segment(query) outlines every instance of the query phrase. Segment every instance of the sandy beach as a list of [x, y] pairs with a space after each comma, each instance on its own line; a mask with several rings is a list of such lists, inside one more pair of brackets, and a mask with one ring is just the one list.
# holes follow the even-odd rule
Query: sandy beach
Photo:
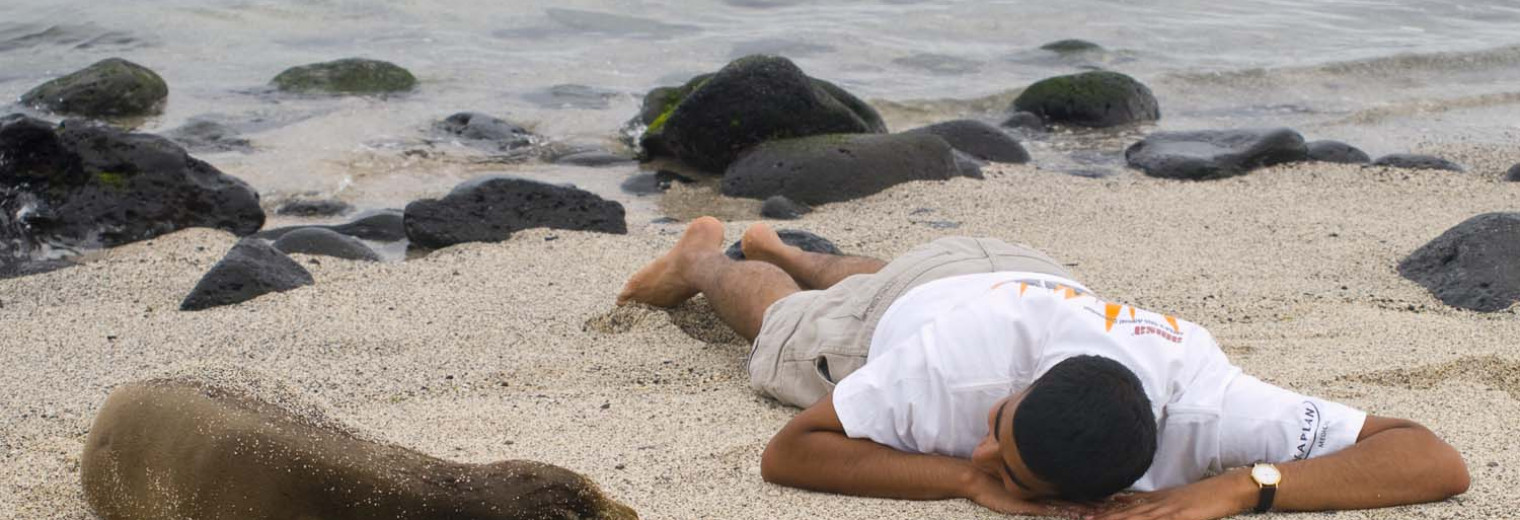
[[[635, 211], [626, 236], [539, 229], [520, 233], [508, 241], [454, 246], [404, 263], [373, 264], [295, 255], [316, 277], [316, 285], [203, 312], [180, 312], [179, 301], [236, 240], [221, 231], [194, 229], [106, 251], [82, 266], [0, 283], [0, 518], [91, 518], [79, 486], [79, 455], [95, 413], [113, 386], [150, 377], [246, 368], [367, 435], [458, 462], [532, 458], [582, 472], [645, 518], [996, 518], [967, 501], [915, 502], [850, 498], [785, 489], [761, 481], [758, 461], [768, 438], [796, 412], [752, 393], [740, 364], [749, 350], [698, 299], [673, 312], [612, 304], [625, 277], [673, 243], [683, 224], [649, 224], [658, 214]], [[993, 166], [986, 179], [906, 184], [858, 201], [823, 206], [802, 220], [777, 225], [819, 232], [849, 253], [889, 258], [925, 241], [951, 234], [988, 236], [1026, 243], [1054, 255], [1105, 298], [1177, 314], [1211, 329], [1235, 364], [1270, 382], [1344, 402], [1375, 414], [1411, 418], [1431, 428], [1463, 453], [1472, 475], [1471, 492], [1446, 502], [1390, 510], [1311, 515], [1315, 518], [1510, 518], [1519, 507], [1520, 453], [1511, 435], [1520, 427], [1520, 317], [1515, 309], [1485, 315], [1451, 309], [1394, 271], [1398, 260], [1452, 226], [1478, 213], [1520, 210], [1520, 183], [1500, 183], [1500, 173], [1520, 158], [1513, 150], [1447, 146], [1434, 151], [1469, 165], [1469, 173], [1373, 169], [1327, 164], [1291, 164], [1211, 183], [1166, 181], [1128, 173], [1108, 180], [1079, 178], [1026, 166]], [[731, 241], [752, 221], [734, 220], [727, 226]]]

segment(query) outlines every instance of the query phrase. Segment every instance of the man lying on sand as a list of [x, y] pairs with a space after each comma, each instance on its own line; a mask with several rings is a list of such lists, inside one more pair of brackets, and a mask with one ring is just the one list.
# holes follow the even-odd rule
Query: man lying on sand
[[[870, 258], [816, 254], [788, 246], [763, 223], [748, 228], [741, 242], [747, 261], [733, 261], [723, 255], [724, 226], [707, 216], [692, 223], [671, 251], [633, 275], [618, 300], [670, 307], [703, 293], [726, 324], [755, 343], [747, 366], [755, 389], [805, 410], [773, 437], [762, 458], [762, 475], [770, 482], [817, 491], [909, 499], [965, 498], [999, 512], [1025, 514], [1092, 513], [1103, 519], [1212, 519], [1249, 511], [1297, 511], [1372, 508], [1439, 500], [1464, 492], [1470, 479], [1460, 454], [1430, 431], [1412, 421], [1381, 417], [1263, 383], [1230, 364], [1208, 331], [1191, 322], [1098, 298], [1059, 264], [1039, 251], [990, 239], [944, 238], [918, 248], [889, 263]], [[1056, 500], [1089, 503], [1126, 489], [1140, 491], [1099, 508], [1063, 505]]]

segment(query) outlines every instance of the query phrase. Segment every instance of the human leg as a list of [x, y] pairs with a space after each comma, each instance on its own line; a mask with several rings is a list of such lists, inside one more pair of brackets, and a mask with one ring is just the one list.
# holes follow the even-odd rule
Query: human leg
[[818, 290], [828, 289], [843, 279], [856, 274], [874, 274], [887, 264], [882, 261], [871, 257], [822, 254], [810, 252], [785, 244], [771, 227], [763, 223], [756, 223], [747, 229], [741, 240], [741, 247], [747, 259], [765, 262], [779, 267], [794, 279], [800, 287]]
[[758, 335], [765, 312], [774, 302], [801, 290], [789, 275], [777, 266], [757, 261], [735, 261], [725, 256], [722, 249], [724, 229], [720, 222], [710, 217], [702, 217], [692, 222], [674, 247], [663, 256], [650, 263], [631, 277], [618, 298], [618, 303], [639, 302], [662, 307], [673, 307], [700, 293], [705, 295], [721, 319], [743, 337], [751, 341]]

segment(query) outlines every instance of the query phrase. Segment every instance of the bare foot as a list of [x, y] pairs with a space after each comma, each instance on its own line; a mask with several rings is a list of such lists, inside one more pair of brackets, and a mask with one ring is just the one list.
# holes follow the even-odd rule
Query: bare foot
[[711, 217], [701, 217], [691, 222], [682, 236], [670, 251], [642, 268], [629, 279], [616, 301], [619, 305], [638, 302], [660, 307], [674, 307], [696, 295], [699, 291], [684, 278], [687, 259], [704, 252], [721, 252], [725, 229], [721, 222]]
[[746, 259], [766, 262], [784, 268], [784, 264], [802, 250], [786, 244], [782, 241], [777, 232], [768, 225], [763, 223], [757, 223], [752, 225], [746, 230], [741, 239], [741, 247]]

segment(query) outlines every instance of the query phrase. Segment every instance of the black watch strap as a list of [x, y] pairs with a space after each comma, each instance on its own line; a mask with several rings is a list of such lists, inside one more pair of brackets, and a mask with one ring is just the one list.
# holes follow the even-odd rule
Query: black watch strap
[[1259, 497], [1257, 505], [1255, 509], [1255, 513], [1264, 513], [1271, 510], [1277, 489], [1276, 486], [1261, 486], [1259, 489]]

